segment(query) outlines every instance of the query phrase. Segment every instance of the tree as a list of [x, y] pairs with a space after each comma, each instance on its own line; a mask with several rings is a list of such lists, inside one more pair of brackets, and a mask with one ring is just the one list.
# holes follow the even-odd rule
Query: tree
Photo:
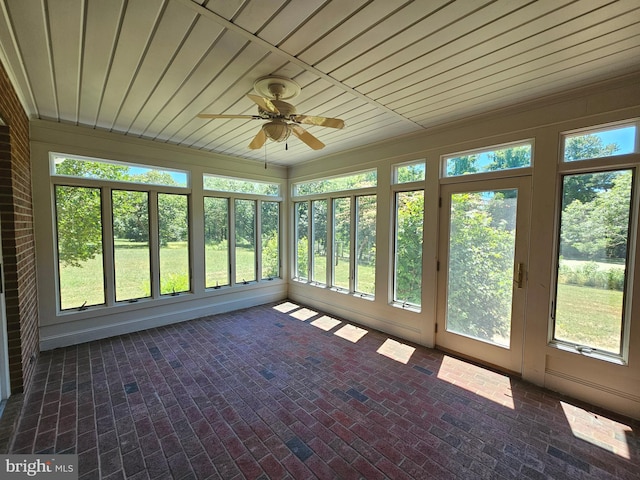
[[510, 226], [514, 222], [495, 222], [488, 205], [493, 201], [510, 201], [505, 198], [489, 200], [480, 193], [464, 193], [452, 195], [451, 202], [447, 315], [448, 329], [491, 341], [495, 338], [508, 336], [510, 322], [515, 231]]
[[396, 251], [395, 274], [395, 299], [418, 305], [421, 303], [422, 269], [423, 223], [424, 213], [424, 191], [399, 192], [396, 197], [397, 209]]
[[[581, 256], [591, 260], [614, 259], [624, 259], [626, 255], [626, 250], [629, 222], [629, 211], [632, 175], [630, 170], [614, 172], [609, 172], [611, 188], [595, 190], [591, 199], [587, 201], [572, 199], [565, 192], [563, 199], [566, 205], [562, 213], [561, 246], [561, 254], [565, 257], [577, 257]], [[570, 177], [579, 177], [583, 175], [574, 175]]]

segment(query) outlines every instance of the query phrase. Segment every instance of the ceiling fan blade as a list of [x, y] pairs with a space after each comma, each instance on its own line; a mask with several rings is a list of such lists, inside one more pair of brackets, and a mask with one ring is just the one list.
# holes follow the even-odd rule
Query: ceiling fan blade
[[294, 135], [314, 150], [318, 150], [323, 149], [325, 145], [318, 139], [303, 128], [298, 125], [291, 125], [291, 130]]
[[267, 137], [263, 129], [261, 127], [259, 131], [257, 134], [254, 138], [249, 145], [250, 150], [251, 149], [260, 149], [265, 143], [267, 139]]
[[344, 127], [344, 121], [340, 119], [323, 117], [319, 116], [297, 115], [292, 116], [292, 121], [299, 123], [341, 129]]
[[222, 119], [262, 119], [258, 116], [250, 115], [239, 115], [217, 114], [212, 114], [202, 113], [197, 115], [198, 118]]
[[250, 94], [246, 95], [263, 110], [267, 112], [278, 114], [280, 113], [274, 104], [269, 99], [256, 95]]

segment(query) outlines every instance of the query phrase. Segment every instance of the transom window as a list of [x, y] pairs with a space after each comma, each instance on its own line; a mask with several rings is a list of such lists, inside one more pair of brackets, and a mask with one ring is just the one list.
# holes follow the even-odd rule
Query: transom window
[[530, 167], [532, 163], [532, 142], [524, 142], [461, 153], [444, 157], [443, 168], [443, 177], [452, 177], [489, 172], [494, 172], [521, 168]]
[[636, 136], [637, 130], [636, 125], [632, 124], [610, 127], [573, 134], [569, 134], [563, 137], [563, 161], [568, 162], [609, 157], [637, 152]]

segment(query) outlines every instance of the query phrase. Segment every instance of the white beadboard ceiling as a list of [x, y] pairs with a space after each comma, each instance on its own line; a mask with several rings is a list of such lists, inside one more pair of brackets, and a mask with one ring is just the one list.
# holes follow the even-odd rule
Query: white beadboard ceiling
[[342, 118], [347, 126], [341, 130], [308, 125], [308, 130], [328, 146], [315, 152], [293, 137], [288, 140], [288, 151], [282, 143], [267, 142], [268, 162], [287, 166], [422, 130], [436, 125], [635, 71], [640, 68], [640, 2], [636, 0], [414, 0], [0, 0], [0, 58], [15, 84], [27, 113], [34, 118], [87, 126], [218, 153], [262, 161], [266, 151], [246, 148], [260, 127], [260, 121], [236, 119], [199, 119], [197, 113], [257, 114], [257, 106], [246, 97], [258, 77], [274, 74], [292, 78], [302, 86], [302, 93], [291, 101], [300, 113]]

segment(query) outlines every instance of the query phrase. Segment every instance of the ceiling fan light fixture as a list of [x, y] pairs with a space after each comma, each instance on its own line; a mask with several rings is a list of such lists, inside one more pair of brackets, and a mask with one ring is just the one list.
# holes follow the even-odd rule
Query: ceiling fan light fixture
[[275, 120], [266, 123], [261, 127], [268, 138], [274, 141], [279, 142], [285, 141], [289, 136], [291, 132], [289, 125], [285, 122], [279, 120]]

